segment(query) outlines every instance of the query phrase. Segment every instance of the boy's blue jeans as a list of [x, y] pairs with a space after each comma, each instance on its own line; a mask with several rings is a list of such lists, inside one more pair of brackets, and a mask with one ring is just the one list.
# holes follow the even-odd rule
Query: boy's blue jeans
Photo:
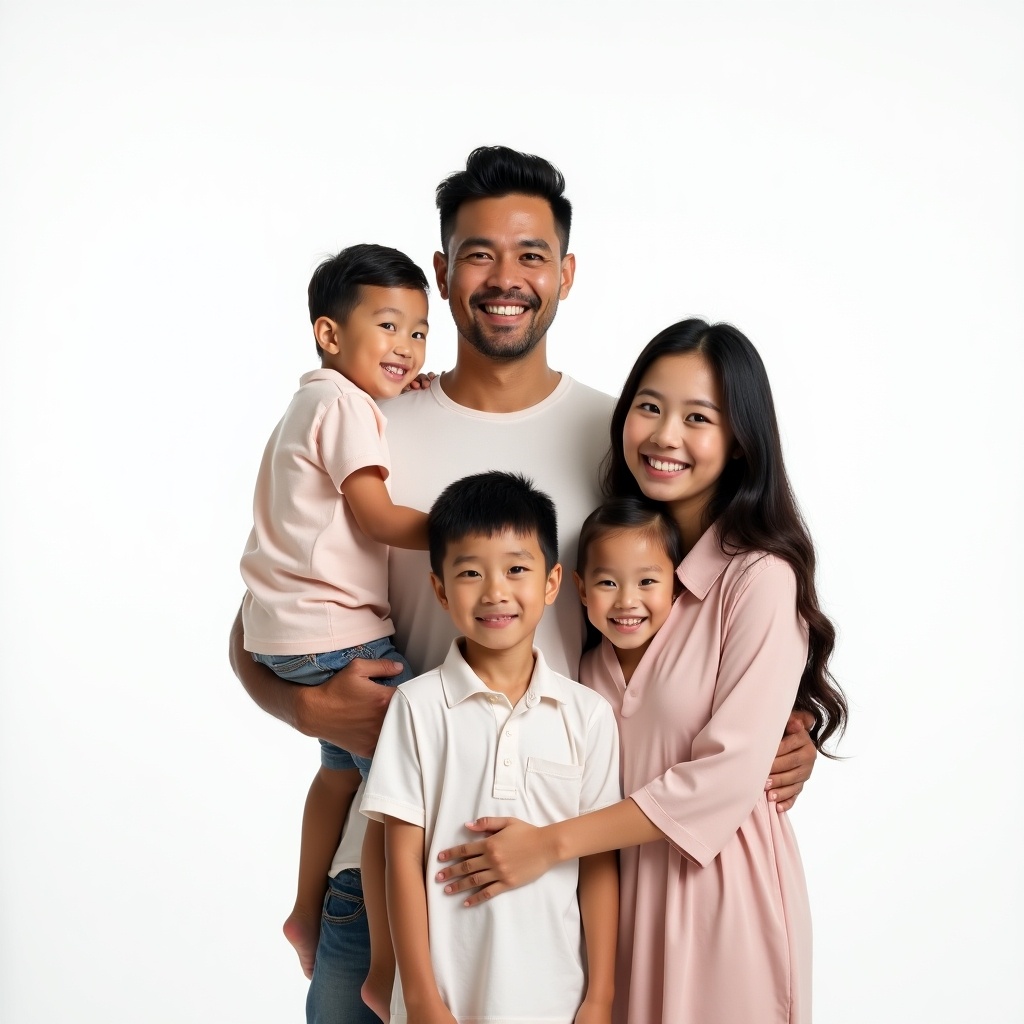
[[[397, 676], [375, 680], [381, 684], [393, 687], [412, 678], [414, 673], [406, 660], [394, 647], [389, 636], [363, 644], [342, 650], [318, 654], [298, 655], [278, 655], [252, 654], [254, 660], [269, 667], [276, 675], [288, 681], [304, 685], [320, 685], [355, 659], [398, 661], [404, 668]], [[321, 763], [330, 770], [345, 770], [356, 768], [365, 780], [371, 762], [369, 758], [359, 757], [321, 738]]]

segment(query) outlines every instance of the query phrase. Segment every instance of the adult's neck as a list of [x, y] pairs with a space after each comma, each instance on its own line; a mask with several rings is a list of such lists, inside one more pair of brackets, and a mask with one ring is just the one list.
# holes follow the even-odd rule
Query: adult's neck
[[460, 338], [455, 368], [442, 374], [441, 385], [446, 395], [458, 405], [483, 412], [504, 413], [522, 411], [538, 404], [552, 394], [561, 379], [561, 374], [548, 366], [546, 359], [546, 344], [542, 342], [523, 358], [512, 361], [500, 361], [488, 358]]

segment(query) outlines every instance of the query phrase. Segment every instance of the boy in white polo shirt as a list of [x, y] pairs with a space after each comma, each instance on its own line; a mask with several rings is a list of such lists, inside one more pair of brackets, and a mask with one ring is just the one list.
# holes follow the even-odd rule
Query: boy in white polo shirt
[[512, 815], [535, 824], [555, 822], [611, 804], [620, 798], [617, 727], [611, 707], [595, 693], [548, 668], [532, 640], [545, 608], [555, 600], [561, 579], [554, 504], [520, 475], [494, 471], [460, 479], [444, 490], [431, 509], [428, 526], [433, 588], [461, 634], [440, 667], [400, 686], [389, 707], [366, 786], [362, 811], [386, 825], [387, 899], [399, 975], [390, 1007], [392, 1024], [489, 1020], [503, 1024], [607, 1024], [610, 1020], [618, 903], [617, 860], [604, 854], [561, 865], [533, 883], [470, 910], [425, 879], [439, 850], [475, 836], [464, 823], [485, 815]]
[[[374, 400], [394, 397], [414, 380], [423, 363], [427, 328], [427, 281], [422, 271], [404, 252], [378, 245], [354, 245], [320, 263], [308, 286], [309, 311], [322, 368], [307, 373], [267, 444], [254, 493], [254, 524], [240, 565], [248, 589], [242, 608], [245, 649], [284, 680], [318, 686], [356, 658], [400, 661], [403, 673], [380, 681], [392, 686], [412, 676], [411, 668], [390, 642], [393, 629], [387, 597], [388, 545], [426, 549], [426, 513], [392, 503], [387, 483], [391, 462], [384, 434], [385, 420]], [[297, 898], [284, 929], [308, 978], [312, 976], [328, 873], [350, 805], [370, 762], [321, 739], [321, 767], [310, 788], [304, 809]], [[363, 878], [373, 949], [371, 972], [390, 988], [394, 966], [387, 934], [383, 870], [383, 828], [365, 833]]]

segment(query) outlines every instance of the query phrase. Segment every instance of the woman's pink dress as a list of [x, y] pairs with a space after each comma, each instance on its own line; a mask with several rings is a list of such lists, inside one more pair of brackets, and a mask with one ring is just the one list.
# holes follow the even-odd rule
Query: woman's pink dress
[[621, 909], [614, 1021], [619, 1024], [806, 1024], [810, 1020], [811, 926], [802, 864], [789, 819], [768, 801], [763, 787], [794, 701], [807, 655], [807, 632], [796, 611], [796, 577], [787, 563], [761, 553], [722, 554], [714, 529], [708, 530], [678, 568], [685, 588], [627, 686], [608, 641], [584, 656], [580, 679], [606, 697], [618, 713], [624, 789], [668, 839], [621, 852]]

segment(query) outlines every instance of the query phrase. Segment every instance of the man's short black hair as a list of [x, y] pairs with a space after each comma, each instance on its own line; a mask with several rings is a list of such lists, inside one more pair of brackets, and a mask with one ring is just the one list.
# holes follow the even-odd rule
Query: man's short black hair
[[462, 478], [447, 486], [433, 504], [428, 517], [428, 533], [430, 564], [435, 575], [441, 578], [444, 559], [449, 545], [470, 535], [492, 536], [507, 530], [519, 535], [535, 534], [544, 557], [546, 571], [550, 572], [558, 560], [557, 522], [555, 507], [549, 496], [533, 487], [532, 482], [520, 474], [492, 471]]
[[427, 293], [428, 286], [425, 274], [406, 254], [396, 249], [376, 244], [362, 243], [347, 247], [335, 255], [324, 259], [313, 273], [308, 288], [308, 301], [310, 318], [312, 325], [321, 317], [327, 317], [342, 325], [360, 300], [362, 286], [417, 289]]
[[446, 254], [459, 208], [464, 202], [484, 198], [498, 198], [514, 194], [533, 196], [545, 199], [551, 207], [563, 256], [567, 254], [572, 214], [571, 202], [564, 195], [565, 181], [561, 172], [547, 160], [536, 155], [523, 153], [504, 146], [490, 146], [476, 148], [469, 156], [464, 170], [455, 172], [438, 184], [436, 191], [436, 204], [439, 211], [442, 249]]

